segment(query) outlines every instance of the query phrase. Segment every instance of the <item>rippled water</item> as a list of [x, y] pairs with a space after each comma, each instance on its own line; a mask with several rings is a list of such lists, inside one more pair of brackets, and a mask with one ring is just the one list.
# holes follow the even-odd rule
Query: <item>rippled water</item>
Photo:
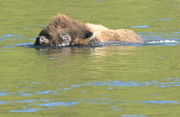
[[[68, 1], [62, 0], [61, 1], [55, 0], [54, 1], [42, 0], [37, 1], [31, 0], [8, 0], [0, 2], [1, 11], [0, 24], [0, 112], [0, 116], [5, 117], [29, 117], [33, 116], [42, 117], [49, 116], [66, 117], [126, 117], [180, 117], [180, 95], [179, 91], [180, 87], [180, 29], [179, 20], [180, 2], [177, 0], [172, 1], [168, 0], [159, 1], [155, 0], [149, 0], [145, 1], [141, 0], [75, 0]], [[83, 22], [88, 22], [96, 24], [102, 24], [112, 29], [123, 28], [131, 29], [135, 31], [145, 39], [145, 44], [138, 44], [114, 42], [104, 43], [99, 47], [75, 47], [53, 48], [36, 48], [32, 46], [36, 37], [41, 29], [49, 23], [51, 16], [59, 12], [66, 14]]]

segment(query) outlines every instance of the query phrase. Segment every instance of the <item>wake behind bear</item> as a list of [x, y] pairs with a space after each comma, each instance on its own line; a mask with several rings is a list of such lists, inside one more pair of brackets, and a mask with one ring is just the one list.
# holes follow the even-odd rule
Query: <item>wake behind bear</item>
[[101, 42], [116, 41], [126, 42], [143, 43], [143, 39], [133, 31], [131, 30], [126, 29], [122, 29], [112, 30], [105, 27], [101, 25], [98, 25], [86, 23], [87, 24], [81, 23], [73, 19], [66, 16], [66, 15], [59, 14], [55, 16], [54, 16], [51, 22], [40, 32], [38, 37], [36, 39], [34, 45], [39, 45], [45, 47], [59, 47], [77, 45], [96, 45], [96, 44]]

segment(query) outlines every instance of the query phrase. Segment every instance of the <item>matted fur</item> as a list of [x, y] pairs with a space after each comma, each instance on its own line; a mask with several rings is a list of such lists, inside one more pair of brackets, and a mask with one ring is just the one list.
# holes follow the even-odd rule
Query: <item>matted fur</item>
[[100, 42], [116, 41], [131, 42], [139, 43], [143, 43], [143, 39], [133, 31], [132, 30], [124, 29], [119, 29], [115, 30], [109, 29], [102, 25], [99, 25], [87, 23], [86, 25], [88, 30], [91, 30], [89, 31], [93, 32], [93, 34], [92, 38], [93, 38], [99, 41]]
[[37, 37], [34, 45], [51, 46], [55, 46], [55, 47], [59, 46], [76, 45], [87, 45], [98, 42], [118, 41], [128, 42], [143, 43], [143, 42], [142, 38], [133, 31], [132, 30], [124, 29], [120, 29], [114, 30], [104, 27], [106, 26], [93, 24], [88, 23], [84, 24], [77, 21], [62, 14], [57, 14], [59, 15], [54, 16], [52, 20], [40, 33], [38, 37]]
[[60, 32], [67, 33], [71, 38], [70, 46], [76, 38], [84, 40], [83, 39], [89, 38], [92, 34], [83, 23], [78, 22], [75, 20], [70, 18], [65, 15], [61, 14], [57, 14], [59, 15], [54, 16], [52, 20], [40, 33], [36, 40], [35, 45], [42, 45], [39, 42], [40, 39], [39, 38], [43, 36], [43, 38], [46, 37], [49, 41], [49, 46], [59, 46], [59, 44], [61, 44], [63, 40], [60, 36]]

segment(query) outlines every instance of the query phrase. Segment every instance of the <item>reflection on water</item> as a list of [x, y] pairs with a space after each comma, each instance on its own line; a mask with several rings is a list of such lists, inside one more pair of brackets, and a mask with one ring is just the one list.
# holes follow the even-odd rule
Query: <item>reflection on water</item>
[[[94, 82], [89, 82], [81, 84], [73, 84], [68, 87], [58, 88], [55, 90], [54, 91], [50, 90], [39, 91], [30, 93], [26, 93], [25, 91], [12, 92], [4, 91], [0, 91], [0, 96], [11, 95], [27, 96], [34, 95], [46, 95], [48, 94], [53, 95], [57, 95], [61, 94], [61, 90], [67, 91], [76, 88], [91, 86], [108, 86], [105, 88], [109, 89], [113, 89], [114, 86], [115, 87], [157, 87], [161, 88], [176, 87], [180, 86], [180, 79], [178, 78], [177, 77], [174, 81], [174, 79], [169, 79], [168, 77], [168, 82], [156, 81], [157, 80], [147, 81], [138, 81], [140, 82], [134, 81], [124, 81], [126, 82], [118, 81], [108, 81], [104, 82], [100, 81]], [[40, 83], [38, 84], [42, 84], [42, 85], [44, 84]], [[58, 85], [57, 83], [56, 85]], [[111, 86], [112, 88], [110, 88]]]
[[94, 85], [101, 86], [110, 86], [114, 87], [118, 86], [123, 87], [137, 87], [148, 86], [163, 87], [169, 87], [176, 86], [180, 86], [180, 82], [160, 82], [154, 80], [154, 81], [137, 82], [133, 81], [127, 81], [125, 82], [117, 81], [101, 82], [86, 83], [81, 86], [90, 86]]
[[[167, 78], [163, 80], [167, 82], [155, 81], [156, 80], [150, 81], [144, 81], [140, 82], [132, 81], [124, 81], [126, 82], [118, 81], [110, 81], [104, 82], [100, 81], [96, 82], [89, 82], [81, 84], [73, 84], [68, 87], [60, 88], [59, 87], [65, 86], [61, 84], [53, 84], [59, 86], [56, 90], [52, 91], [50, 90], [34, 92], [35, 93], [26, 93], [25, 91], [11, 92], [1, 90], [0, 95], [1, 96], [6, 96], [11, 95], [12, 97], [21, 96], [26, 96], [26, 97], [38, 95], [56, 95], [60, 96], [61, 94], [65, 94], [71, 91], [72, 90], [82, 88], [91, 89], [91, 86], [97, 86], [104, 89], [108, 90], [112, 90], [117, 87], [157, 87], [161, 88], [178, 87], [180, 86], [180, 78]], [[0, 104], [2, 105], [17, 104], [23, 104], [27, 106], [28, 107], [28, 105], [34, 106], [38, 106], [47, 107], [47, 109], [43, 108], [44, 109], [39, 108], [24, 108], [20, 110], [7, 110], [10, 112], [32, 112], [56, 109], [54, 108], [50, 108], [48, 107], [68, 106], [78, 105], [83, 103], [88, 104], [116, 104], [127, 104], [125, 103], [133, 104], [137, 103], [138, 104], [180, 104], [180, 101], [172, 100], [152, 100], [140, 101], [142, 100], [136, 101], [124, 101], [122, 100], [117, 102], [112, 99], [112, 95], [108, 95], [101, 98], [92, 98], [86, 99], [82, 97], [82, 99], [71, 99], [73, 100], [67, 102], [61, 101], [63, 99], [59, 98], [52, 99], [44, 98], [46, 99], [41, 98], [40, 100], [32, 100], [34, 99], [26, 100], [22, 100], [14, 101], [10, 100], [8, 101], [4, 101], [0, 100]], [[113, 112], [114, 111], [120, 111], [122, 110], [117, 107], [119, 106], [113, 105], [115, 106], [111, 106]], [[40, 86], [45, 84], [38, 82], [32, 82], [30, 84], [40, 85]], [[82, 94], [87, 94], [91, 92], [85, 91], [87, 92], [81, 93]], [[88, 88], [85, 87], [90, 87]]]

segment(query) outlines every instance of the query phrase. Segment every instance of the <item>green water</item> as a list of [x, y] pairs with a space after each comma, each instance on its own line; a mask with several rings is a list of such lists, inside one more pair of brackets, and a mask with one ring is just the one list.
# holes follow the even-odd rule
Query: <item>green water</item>
[[[0, 0], [0, 93], [0, 117], [179, 117], [180, 115], [180, 48], [180, 24], [179, 20], [180, 4], [180, 0], [54, 0], [50, 1], [46, 0], [8, 0], [4, 1]], [[60, 12], [83, 22], [89, 22], [97, 24], [102, 24], [110, 28], [124, 28], [131, 29], [135, 31], [144, 38], [153, 42], [143, 46], [110, 46], [93, 48], [87, 47], [80, 48], [72, 47], [52, 49], [48, 48], [44, 49], [36, 49], [30, 47], [41, 29], [48, 24], [52, 16]], [[170, 43], [161, 43], [165, 40], [170, 40]]]

